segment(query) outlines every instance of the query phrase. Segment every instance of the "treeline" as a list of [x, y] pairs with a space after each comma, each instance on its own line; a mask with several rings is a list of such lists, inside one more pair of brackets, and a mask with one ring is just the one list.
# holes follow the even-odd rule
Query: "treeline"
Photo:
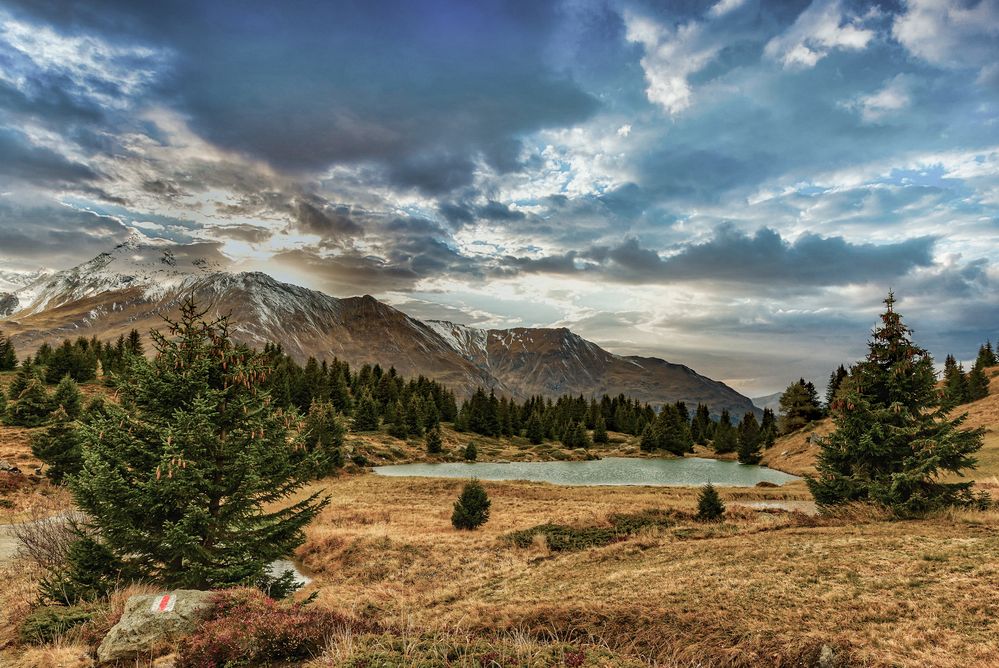
[[989, 340], [979, 348], [976, 360], [969, 371], [965, 372], [962, 364], [958, 363], [951, 354], [946, 357], [943, 375], [943, 387], [941, 391], [941, 403], [948, 408], [952, 408], [962, 404], [973, 402], [988, 396], [989, 390], [989, 380], [985, 373], [985, 368], [999, 365], [999, 359]]

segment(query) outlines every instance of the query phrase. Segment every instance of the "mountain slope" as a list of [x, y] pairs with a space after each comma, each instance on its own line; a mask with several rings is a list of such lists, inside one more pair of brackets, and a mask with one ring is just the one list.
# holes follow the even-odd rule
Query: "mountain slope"
[[425, 375], [452, 386], [460, 394], [467, 394], [482, 386], [518, 398], [534, 395], [581, 394], [585, 396], [622, 393], [655, 404], [680, 400], [707, 403], [715, 415], [725, 408], [737, 416], [754, 409], [750, 400], [723, 384], [700, 375], [685, 366], [658, 359], [615, 355], [563, 328], [518, 328], [506, 330], [482, 330], [440, 321], [421, 322], [369, 296], [342, 299], [280, 281], [260, 272], [230, 273], [222, 270], [221, 258], [207, 245], [152, 243], [138, 236], [76, 268], [41, 277], [15, 292], [16, 307], [0, 324], [22, 352], [32, 353], [43, 342], [83, 336], [110, 339], [135, 328], [142, 332], [164, 327], [163, 317], [176, 317], [183, 299], [193, 297], [215, 315], [230, 314], [234, 338], [258, 347], [267, 342], [279, 342], [296, 359], [337, 357], [356, 365], [367, 363], [393, 366], [405, 376]]

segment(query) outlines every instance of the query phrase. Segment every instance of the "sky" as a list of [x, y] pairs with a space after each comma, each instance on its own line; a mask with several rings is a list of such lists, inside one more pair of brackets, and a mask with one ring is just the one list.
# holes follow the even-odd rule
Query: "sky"
[[860, 358], [889, 288], [918, 341], [940, 359], [949, 352], [967, 361], [999, 328], [999, 0], [862, 2], [670, 1], [340, 1], [336, 2], [0, 0], [0, 267], [12, 272], [75, 266], [138, 231], [150, 237], [205, 244], [237, 270], [257, 270], [337, 296], [372, 294], [419, 318], [441, 318], [479, 327], [565, 326], [616, 353], [655, 356], [683, 363], [753, 396], [778, 391], [801, 375], [822, 386], [834, 367]]

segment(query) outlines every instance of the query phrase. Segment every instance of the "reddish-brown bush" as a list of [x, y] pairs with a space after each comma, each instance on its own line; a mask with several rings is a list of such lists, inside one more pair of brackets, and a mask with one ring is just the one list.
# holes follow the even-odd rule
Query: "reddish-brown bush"
[[306, 660], [321, 653], [328, 637], [338, 629], [348, 628], [356, 632], [366, 631], [357, 621], [324, 609], [276, 602], [257, 590], [240, 589], [221, 592], [214, 595], [195, 632], [181, 643], [178, 654], [177, 668], [220, 668], [224, 666], [257, 665], [279, 662]]

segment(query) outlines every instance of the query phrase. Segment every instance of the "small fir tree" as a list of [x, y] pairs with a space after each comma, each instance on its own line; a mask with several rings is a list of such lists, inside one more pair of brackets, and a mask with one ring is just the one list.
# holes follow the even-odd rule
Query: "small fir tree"
[[81, 413], [82, 407], [82, 395], [76, 382], [69, 375], [65, 375], [57, 386], [52, 396], [51, 403], [53, 407], [61, 407], [66, 412], [70, 419], [77, 419]]
[[313, 401], [305, 420], [303, 431], [303, 441], [306, 453], [311, 456], [315, 471], [316, 477], [321, 477], [344, 465], [344, 457], [342, 449], [346, 432], [345, 421], [330, 401]]
[[966, 403], [970, 400], [968, 380], [962, 365], [958, 364], [952, 355], [948, 355], [945, 361], [943, 381], [943, 399], [942, 404], [950, 408]]
[[777, 432], [777, 426], [776, 417], [773, 410], [766, 407], [763, 411], [763, 416], [760, 428], [764, 448], [771, 448], [775, 443]]
[[429, 454], [440, 454], [443, 450], [443, 442], [441, 430], [439, 425], [431, 428], [425, 433], [425, 443], [426, 449]]
[[603, 415], [598, 415], [595, 422], [592, 439], [594, 443], [605, 444], [609, 442], [609, 437], [606, 426], [606, 422]]
[[465, 460], [470, 461], [477, 461], [477, 448], [474, 442], [470, 442], [466, 446], [463, 452], [463, 456]]
[[460, 530], [474, 530], [483, 524], [488, 520], [491, 503], [484, 488], [478, 480], [471, 479], [464, 487], [458, 499], [455, 503], [451, 520], [454, 527]]
[[15, 349], [11, 340], [0, 332], [0, 371], [13, 371], [17, 366], [17, 358]]
[[204, 589], [264, 580], [268, 564], [291, 553], [304, 539], [303, 528], [328, 502], [317, 492], [293, 503], [288, 499], [312, 479], [313, 468], [296, 453], [301, 446], [297, 417], [273, 406], [264, 387], [272, 359], [231, 342], [227, 318], [205, 322], [204, 314], [188, 299], [177, 322], [168, 321], [169, 337], [154, 333], [155, 358], [150, 362], [134, 355], [118, 385], [122, 404], [106, 404], [107, 414], [91, 416], [81, 429], [84, 467], [70, 482], [77, 505], [89, 516], [101, 543], [137, 577], [172, 586]]
[[725, 512], [725, 507], [715, 487], [710, 482], [702, 487], [701, 491], [698, 498], [698, 509], [697, 518], [702, 521], [716, 521], [722, 518]]
[[377, 404], [370, 393], [365, 393], [361, 399], [357, 404], [354, 411], [353, 418], [352, 430], [356, 432], [371, 431], [376, 431], [379, 427], [379, 417]]
[[738, 431], [738, 461], [743, 464], [758, 464], [761, 459], [762, 435], [759, 425], [753, 412], [747, 412], [740, 423]]
[[983, 430], [961, 429], [965, 415], [950, 419], [941, 406], [931, 356], [911, 341], [911, 332], [894, 308], [895, 297], [889, 292], [880, 325], [873, 330], [866, 359], [854, 366], [832, 408], [836, 431], [819, 441], [818, 473], [806, 481], [820, 508], [856, 501], [876, 503], [893, 509], [900, 514], [918, 514], [941, 506], [974, 501], [970, 482], [944, 482], [945, 475], [962, 473], [975, 467], [974, 455], [982, 446]]
[[972, 368], [967, 377], [968, 395], [969, 401], [976, 401], [986, 397], [989, 393], [989, 381], [984, 371], [984, 367], [977, 362]]
[[82, 463], [80, 436], [78, 432], [79, 426], [61, 406], [52, 413], [50, 424], [44, 432], [36, 434], [31, 438], [31, 453], [46, 465], [45, 475], [56, 484], [61, 484], [67, 476], [77, 474], [80, 470]]
[[712, 446], [715, 452], [719, 454], [724, 454], [736, 451], [738, 444], [737, 432], [731, 423], [731, 418], [727, 409], [723, 409], [718, 423], [715, 428]]
[[526, 432], [526, 436], [531, 443], [535, 445], [541, 444], [544, 440], [545, 436], [544, 429], [544, 424], [538, 411], [532, 412], [527, 424]]
[[840, 364], [837, 368], [830, 376], [826, 391], [826, 406], [830, 406], [835, 399], [837, 392], [843, 381], [848, 375], [848, 373], [844, 365]]
[[780, 413], [780, 430], [782, 434], [788, 434], [798, 430], [810, 423], [821, 418], [823, 414], [816, 389], [813, 383], [802, 379], [789, 385], [779, 399]]
[[37, 427], [43, 425], [51, 410], [51, 404], [49, 395], [43, 383], [35, 377], [31, 377], [26, 386], [12, 399], [7, 408], [7, 422], [13, 425], [27, 427]]

